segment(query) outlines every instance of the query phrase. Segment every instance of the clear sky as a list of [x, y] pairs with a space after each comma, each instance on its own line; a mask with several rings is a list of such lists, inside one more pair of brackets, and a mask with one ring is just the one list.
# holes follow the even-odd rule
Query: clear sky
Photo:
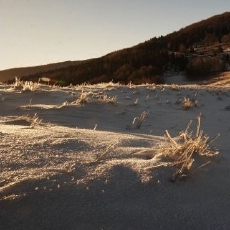
[[230, 10], [230, 0], [0, 0], [0, 69], [39, 65], [70, 60], [82, 60], [101, 56], [113, 51], [132, 46], [158, 36], [167, 34], [198, 21]]

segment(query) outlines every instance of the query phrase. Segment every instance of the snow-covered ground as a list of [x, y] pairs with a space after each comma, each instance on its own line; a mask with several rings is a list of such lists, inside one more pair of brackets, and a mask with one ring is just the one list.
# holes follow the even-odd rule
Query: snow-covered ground
[[[1, 229], [67, 229], [213, 229], [229, 230], [230, 222], [230, 118], [230, 87], [223, 86], [181, 85], [130, 85], [126, 86], [111, 83], [94, 85], [72, 86], [63, 88], [41, 85], [24, 86], [0, 85], [0, 150], [1, 164], [0, 223]], [[211, 138], [219, 133], [220, 137], [211, 143], [211, 147], [218, 149], [219, 153], [208, 165], [192, 168], [187, 177], [179, 179], [173, 184], [170, 180], [176, 167], [160, 167], [161, 159], [154, 158], [155, 150], [161, 148], [165, 142], [165, 130], [174, 138], [180, 131], [185, 130], [189, 121], [193, 120], [190, 130], [196, 133], [197, 117], [201, 113], [201, 130]]]

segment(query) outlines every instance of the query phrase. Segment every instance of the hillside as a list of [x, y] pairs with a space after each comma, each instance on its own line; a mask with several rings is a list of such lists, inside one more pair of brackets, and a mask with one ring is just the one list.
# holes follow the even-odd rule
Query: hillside
[[35, 74], [28, 73], [23, 75], [22, 79], [36, 81], [44, 77], [49, 78], [54, 83], [62, 85], [89, 83], [108, 82], [112, 80], [115, 82], [127, 83], [131, 81], [135, 84], [146, 83], [163, 83], [163, 75], [170, 74], [181, 71], [185, 71], [192, 78], [197, 78], [212, 73], [221, 72], [229, 68], [230, 63], [229, 59], [230, 53], [230, 11], [201, 21], [188, 26], [170, 34], [156, 38], [156, 37], [135, 46], [110, 53], [102, 57], [78, 64], [65, 67], [56, 68], [38, 72]]
[[0, 71], [0, 81], [7, 81], [13, 79], [17, 76], [17, 77], [21, 77], [27, 75], [32, 75], [38, 73], [45, 72], [50, 70], [54, 70], [66, 67], [68, 67], [73, 65], [77, 65], [83, 61], [67, 61], [63, 62], [55, 63], [44, 65], [28, 67], [14, 68], [3, 70]]

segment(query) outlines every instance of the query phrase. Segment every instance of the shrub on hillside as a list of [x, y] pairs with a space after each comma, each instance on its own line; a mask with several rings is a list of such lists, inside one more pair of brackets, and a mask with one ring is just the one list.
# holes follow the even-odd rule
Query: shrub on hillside
[[207, 74], [211, 72], [214, 72], [223, 70], [224, 66], [224, 64], [222, 60], [218, 57], [197, 57], [193, 59], [192, 59], [187, 66], [187, 73], [190, 75], [196, 75]]

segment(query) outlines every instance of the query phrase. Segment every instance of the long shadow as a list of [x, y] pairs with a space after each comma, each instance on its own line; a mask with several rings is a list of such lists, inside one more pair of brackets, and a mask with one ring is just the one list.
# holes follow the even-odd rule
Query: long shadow
[[[97, 179], [84, 184], [73, 185], [69, 184], [65, 186], [62, 184], [59, 188], [52, 191], [35, 191], [21, 198], [14, 200], [2, 200], [0, 208], [0, 223], [1, 229], [13, 230], [17, 229], [22, 230], [41, 230], [59, 230], [80, 229], [84, 230], [105, 229], [133, 229], [135, 230], [144, 229], [218, 229], [227, 230], [230, 223], [229, 215], [230, 211], [230, 202], [226, 195], [226, 188], [217, 187], [213, 186], [205, 180], [197, 183], [192, 180], [185, 182], [171, 183], [167, 181], [159, 183], [152, 182], [144, 185], [140, 180], [138, 174], [129, 168], [124, 166], [114, 166], [105, 177], [101, 177]], [[221, 197], [216, 196], [218, 193]]]

